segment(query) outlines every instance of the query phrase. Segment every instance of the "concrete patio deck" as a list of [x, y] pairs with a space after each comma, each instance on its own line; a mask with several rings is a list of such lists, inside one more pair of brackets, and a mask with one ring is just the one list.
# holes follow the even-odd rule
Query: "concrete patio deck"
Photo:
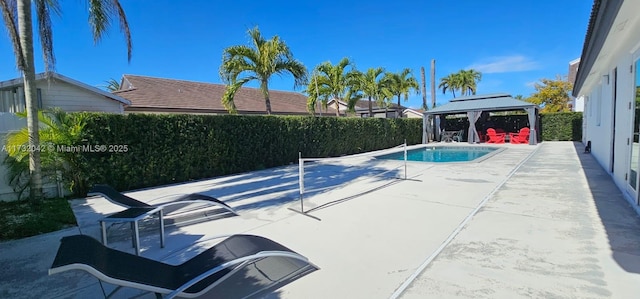
[[[500, 144], [505, 150], [481, 162], [436, 164], [428, 163], [408, 163], [408, 180], [393, 179], [404, 175], [397, 162], [379, 161], [347, 165], [313, 165], [306, 169], [306, 189], [333, 187], [305, 195], [305, 208], [311, 217], [294, 212], [287, 208], [299, 209], [297, 165], [126, 193], [143, 201], [170, 195], [197, 192], [217, 197], [239, 211], [240, 216], [220, 219], [167, 229], [167, 247], [159, 249], [159, 236], [152, 230], [142, 230], [142, 256], [159, 259], [184, 246], [215, 235], [241, 233], [261, 235], [293, 249], [321, 268], [267, 296], [274, 298], [636, 298], [640, 293], [640, 221], [607, 174], [590, 155], [582, 153], [582, 144], [569, 142], [545, 142], [536, 146]], [[113, 288], [80, 271], [72, 271], [52, 276], [46, 276], [62, 236], [81, 233], [100, 238], [98, 218], [123, 209], [101, 198], [90, 198], [71, 201], [80, 227], [15, 241], [0, 243], [0, 298], [103, 298], [103, 287], [108, 290]], [[130, 241], [124, 238], [110, 245], [125, 251], [133, 252]], [[139, 294], [137, 290], [125, 290], [118, 298]], [[204, 243], [196, 245], [202, 249], [210, 245]]]

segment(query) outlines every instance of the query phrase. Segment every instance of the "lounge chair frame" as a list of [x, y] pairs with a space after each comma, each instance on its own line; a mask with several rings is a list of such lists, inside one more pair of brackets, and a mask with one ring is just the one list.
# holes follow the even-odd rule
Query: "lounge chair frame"
[[117, 205], [127, 208], [145, 208], [154, 207], [162, 209], [164, 216], [171, 217], [171, 213], [164, 211], [173, 206], [183, 206], [195, 204], [203, 204], [207, 206], [205, 207], [190, 211], [199, 211], [216, 207], [224, 209], [226, 212], [225, 214], [239, 215], [235, 210], [225, 203], [213, 197], [202, 194], [195, 193], [183, 195], [174, 201], [153, 205], [140, 201], [119, 192], [110, 186], [103, 184], [97, 184], [88, 192], [88, 196], [100, 196]]
[[[173, 298], [177, 296], [185, 298], [195, 298], [203, 295], [233, 276], [245, 266], [269, 257], [280, 257], [303, 262], [305, 265], [275, 281], [272, 285], [266, 286], [253, 292], [250, 296], [270, 290], [274, 290], [287, 283], [319, 269], [316, 265], [312, 264], [307, 258], [271, 240], [256, 236], [248, 235], [233, 235], [229, 238], [256, 238], [261, 242], [266, 242], [267, 247], [281, 249], [260, 251], [224, 262], [210, 269], [204, 270], [198, 275], [187, 281], [180, 282], [180, 286], [174, 289], [159, 282], [154, 285], [131, 281], [136, 278], [128, 280], [123, 278], [132, 276], [118, 271], [109, 266], [110, 260], [101, 260], [97, 263], [94, 256], [89, 257], [85, 255], [75, 256], [73, 250], [88, 250], [95, 249], [95, 255], [108, 259], [110, 257], [124, 257], [129, 256], [129, 261], [138, 261], [147, 265], [152, 264], [177, 271], [182, 271], [178, 268], [189, 261], [180, 265], [172, 266], [159, 261], [151, 260], [143, 257], [139, 257], [104, 246], [90, 236], [76, 235], [62, 238], [58, 253], [49, 271], [49, 275], [71, 270], [81, 270], [86, 271], [100, 280], [118, 286], [106, 297], [108, 298], [112, 296], [124, 286], [155, 293], [158, 298]], [[206, 287], [201, 287], [189, 293], [188, 289], [200, 282], [228, 268], [230, 271], [216, 279]], [[197, 255], [194, 259], [215, 251], [218, 246], [223, 247], [226, 240]]]

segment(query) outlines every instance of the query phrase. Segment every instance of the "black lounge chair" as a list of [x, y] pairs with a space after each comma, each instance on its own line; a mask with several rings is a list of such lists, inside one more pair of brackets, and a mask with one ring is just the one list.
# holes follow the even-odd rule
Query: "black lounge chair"
[[49, 275], [71, 270], [84, 270], [102, 281], [119, 286], [107, 296], [111, 296], [122, 287], [129, 287], [155, 293], [158, 298], [172, 298], [176, 296], [187, 298], [194, 298], [207, 294], [207, 298], [242, 298], [263, 296], [318, 269], [304, 257], [278, 243], [260, 236], [248, 235], [232, 235], [221, 242], [179, 265], [173, 265], [108, 248], [89, 236], [75, 235], [62, 238], [57, 254], [49, 271]]
[[[158, 207], [162, 209], [165, 216], [172, 217], [172, 211], [182, 211], [182, 213], [175, 215], [178, 216], [200, 211], [205, 212], [213, 208], [220, 208], [224, 210], [224, 214], [238, 215], [236, 211], [225, 203], [213, 197], [197, 193], [187, 194], [181, 196], [175, 200], [157, 205], [151, 205], [137, 200], [131, 197], [124, 195], [108, 185], [102, 184], [97, 184], [92, 187], [88, 193], [88, 196], [101, 196], [113, 203], [128, 208], [141, 208]], [[185, 211], [180, 209], [181, 207], [196, 204], [204, 205], [204, 208], [201, 206], [195, 209], [189, 209]], [[205, 218], [209, 218], [209, 215], [205, 213]], [[192, 218], [187, 222], [193, 222]], [[220, 216], [222, 214], [216, 214], [216, 216]], [[172, 222], [164, 222], [168, 223]]]

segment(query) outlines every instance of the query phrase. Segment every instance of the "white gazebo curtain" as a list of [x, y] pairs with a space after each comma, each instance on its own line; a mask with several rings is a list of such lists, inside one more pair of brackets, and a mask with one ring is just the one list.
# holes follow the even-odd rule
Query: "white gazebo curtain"
[[537, 144], [537, 131], [536, 112], [536, 108], [534, 107], [528, 107], [530, 108], [525, 108], [525, 109], [528, 114], [528, 118], [530, 126], [529, 145], [533, 145]]
[[467, 115], [469, 121], [468, 138], [468, 142], [471, 143], [479, 143], [480, 139], [475, 125], [478, 119], [480, 118], [482, 111], [469, 111], [468, 110]]

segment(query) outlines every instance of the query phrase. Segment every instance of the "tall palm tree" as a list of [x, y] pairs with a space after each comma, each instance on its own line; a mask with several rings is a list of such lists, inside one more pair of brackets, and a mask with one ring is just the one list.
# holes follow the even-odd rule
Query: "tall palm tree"
[[[409, 94], [412, 90], [416, 92], [416, 94], [420, 94], [420, 87], [417, 80], [413, 77], [411, 69], [405, 68], [399, 73], [386, 73], [385, 76], [388, 83], [388, 88], [391, 93], [395, 96], [397, 96], [397, 109], [400, 110], [401, 104], [401, 97], [404, 96], [404, 100], [407, 101]], [[396, 117], [401, 117], [400, 111], [398, 111]]]
[[462, 96], [467, 95], [475, 95], [477, 90], [477, 83], [482, 79], [482, 74], [474, 69], [470, 69], [468, 70], [460, 70], [457, 74], [459, 81], [459, 87]]
[[446, 93], [447, 89], [451, 91], [453, 95], [454, 99], [456, 97], [455, 92], [455, 90], [459, 89], [460, 83], [460, 82], [459, 78], [457, 74], [450, 74], [445, 77], [441, 78], [441, 81], [438, 88], [442, 89], [444, 95]]
[[309, 95], [308, 102], [308, 108], [310, 112], [314, 111], [317, 100], [320, 99], [325, 107], [328, 100], [332, 98], [335, 102], [336, 116], [340, 116], [339, 108], [339, 104], [338, 100], [342, 100], [352, 104], [355, 93], [352, 87], [355, 79], [356, 73], [353, 63], [346, 57], [340, 60], [335, 66], [329, 62], [323, 62], [314, 69], [314, 74], [310, 80], [306, 91]]
[[363, 96], [368, 98], [369, 104], [369, 117], [373, 117], [373, 107], [372, 100], [375, 99], [380, 104], [384, 104], [387, 100], [392, 98], [393, 96], [389, 88], [389, 79], [382, 76], [385, 72], [384, 68], [378, 67], [376, 68], [369, 68], [366, 73], [359, 72], [355, 74], [356, 79], [354, 83], [354, 88], [362, 92]]
[[[58, 0], [0, 0], [0, 6], [4, 23], [13, 47], [18, 70], [22, 72], [27, 116], [28, 143], [30, 149], [39, 149], [38, 118], [36, 99], [35, 70], [32, 16], [32, 1], [35, 7], [35, 15], [37, 19], [39, 36], [46, 73], [49, 74], [55, 68], [55, 58], [53, 44], [53, 34], [51, 20], [51, 13], [60, 14]], [[119, 0], [88, 0], [89, 12], [89, 21], [95, 43], [100, 40], [109, 27], [112, 17], [116, 17], [119, 21], [121, 30], [125, 36], [127, 45], [128, 60], [131, 60], [132, 45], [130, 32], [127, 19]], [[42, 182], [40, 153], [36, 150], [30, 150], [29, 154], [30, 196], [37, 199], [42, 198]]]
[[294, 88], [305, 85], [307, 81], [307, 69], [302, 63], [294, 58], [292, 53], [288, 46], [277, 35], [267, 41], [261, 34], [257, 26], [247, 31], [252, 43], [250, 46], [241, 45], [228, 47], [223, 52], [223, 62], [220, 68], [220, 74], [227, 87], [222, 98], [222, 103], [227, 110], [232, 114], [238, 113], [234, 103], [234, 95], [245, 83], [256, 80], [260, 83], [260, 89], [264, 96], [267, 114], [271, 114], [272, 110], [269, 94], [268, 85], [271, 76], [275, 74], [281, 75], [289, 72], [294, 78]]

